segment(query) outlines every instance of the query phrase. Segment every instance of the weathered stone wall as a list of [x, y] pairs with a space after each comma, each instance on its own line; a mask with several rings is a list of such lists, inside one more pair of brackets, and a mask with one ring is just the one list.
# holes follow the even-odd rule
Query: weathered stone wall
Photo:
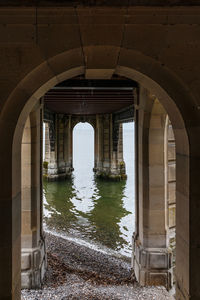
[[45, 115], [45, 155], [43, 165], [43, 171], [44, 177], [49, 181], [60, 180], [68, 178], [71, 176], [73, 170], [72, 163], [72, 135], [71, 116], [65, 116], [65, 115], [46, 112]]
[[56, 148], [57, 142], [57, 122], [56, 115], [53, 113], [45, 109], [44, 112], [45, 135], [44, 137], [45, 147], [45, 152], [43, 166], [43, 173], [44, 177], [48, 180], [54, 180], [54, 178], [57, 178], [58, 171], [57, 156], [57, 146]]
[[22, 214], [21, 237], [21, 284], [22, 288], [40, 288], [44, 277], [46, 266], [46, 260], [45, 241], [42, 229], [42, 209], [41, 204], [42, 200], [41, 163], [42, 163], [41, 152], [42, 135], [41, 125], [42, 127], [41, 110], [39, 103], [36, 108], [30, 114], [26, 122], [24, 129], [22, 141], [22, 196]]
[[165, 140], [166, 146], [165, 150], [166, 154], [166, 201], [167, 217], [166, 215], [167, 221], [167, 238], [168, 246], [172, 254], [172, 285], [175, 284], [175, 275], [176, 253], [176, 150], [175, 139], [173, 130], [171, 122], [167, 116], [166, 123], [166, 142]]
[[141, 285], [164, 285], [167, 289], [171, 289], [171, 253], [168, 249], [167, 244], [166, 217], [165, 192], [165, 158], [164, 154], [165, 140], [165, 128], [166, 112], [158, 100], [142, 87], [140, 89], [139, 101], [136, 112], [137, 116], [135, 117], [137, 121], [136, 126], [136, 196], [136, 231], [133, 240], [133, 258], [133, 266], [135, 273], [137, 279]]
[[[43, 171], [44, 175], [49, 181], [65, 179], [71, 176], [73, 169], [72, 144], [73, 146], [73, 127], [80, 122], [87, 122], [93, 126], [95, 135], [95, 153], [94, 170], [97, 177], [106, 179], [117, 180], [126, 179], [126, 173], [125, 164], [123, 158], [123, 135], [122, 124], [117, 124], [117, 132], [114, 140], [113, 134], [114, 122], [113, 124], [112, 114], [87, 116], [74, 116], [76, 115], [69, 116], [58, 114], [53, 114], [55, 119], [54, 126], [51, 119], [48, 121], [46, 116], [45, 133], [45, 150], [44, 167]], [[55, 128], [55, 134], [50, 134], [51, 127]]]
[[[44, 161], [48, 163], [50, 162], [51, 154], [50, 139], [50, 124], [48, 122], [44, 122], [44, 128], [45, 126], [44, 133], [45, 146], [44, 149], [45, 147], [44, 152], [45, 150], [44, 157]], [[47, 164], [46, 168], [48, 166]]]
[[[123, 157], [123, 137], [122, 124], [117, 124], [117, 128], [114, 126], [112, 114], [108, 114], [104, 115], [96, 115], [96, 122], [97, 123], [96, 130], [96, 152], [95, 150], [96, 156], [96, 164], [95, 168], [96, 176], [100, 178], [114, 180], [120, 180], [126, 178], [126, 172], [125, 163]], [[114, 127], [117, 132], [118, 133], [114, 132]]]

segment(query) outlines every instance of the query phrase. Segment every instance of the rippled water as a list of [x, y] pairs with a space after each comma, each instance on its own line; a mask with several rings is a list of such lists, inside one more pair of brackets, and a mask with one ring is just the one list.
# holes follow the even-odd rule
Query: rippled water
[[74, 152], [74, 168], [73, 177], [71, 180], [60, 182], [44, 182], [44, 219], [46, 228], [70, 239], [75, 239], [82, 244], [86, 244], [90, 246], [107, 252], [123, 254], [127, 256], [131, 256], [131, 239], [134, 228], [134, 183], [133, 128], [133, 124], [124, 124], [124, 157], [126, 165], [128, 180], [119, 182], [109, 182], [96, 179], [92, 170], [94, 166], [94, 142], [93, 129], [88, 127], [89, 125], [84, 123], [75, 127], [74, 132], [74, 142], [73, 146]]

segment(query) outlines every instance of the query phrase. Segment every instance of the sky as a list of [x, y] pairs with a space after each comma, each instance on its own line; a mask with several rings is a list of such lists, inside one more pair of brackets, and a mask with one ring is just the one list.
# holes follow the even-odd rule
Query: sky
[[[90, 124], [86, 122], [87, 123], [78, 123], [77, 126], [78, 124], [78, 129], [85, 130], [83, 129], [87, 130], [91, 128], [91, 125]], [[123, 126], [124, 130], [132, 130], [133, 128], [133, 122], [129, 122], [131, 123], [123, 123]]]

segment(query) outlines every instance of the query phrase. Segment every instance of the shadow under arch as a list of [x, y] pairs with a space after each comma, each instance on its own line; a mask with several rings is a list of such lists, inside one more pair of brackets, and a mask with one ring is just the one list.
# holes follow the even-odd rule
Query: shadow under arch
[[[6, 163], [6, 170], [4, 175], [1, 179], [3, 188], [2, 194], [6, 201], [4, 209], [8, 211], [8, 215], [10, 219], [10, 224], [5, 242], [9, 250], [9, 255], [5, 256], [9, 265], [12, 265], [10, 272], [10, 280], [16, 277], [12, 274], [19, 274], [20, 266], [20, 206], [21, 198], [20, 194], [21, 186], [21, 147], [22, 135], [25, 122], [31, 110], [40, 98], [52, 87], [62, 81], [85, 73], [86, 68], [78, 56], [73, 66], [70, 62], [71, 56], [75, 57], [78, 49], [73, 49], [52, 58], [44, 62], [32, 71], [20, 82], [9, 96], [0, 114], [1, 121], [0, 132], [0, 137], [4, 142], [1, 147], [0, 152], [0, 163], [1, 169], [4, 169]], [[174, 129], [177, 149], [177, 186], [181, 188], [183, 186], [189, 187], [189, 146], [187, 130], [187, 115], [191, 110], [194, 114], [193, 108], [195, 104], [194, 98], [188, 88], [169, 70], [154, 60], [136, 51], [121, 48], [119, 63], [116, 67], [114, 73], [134, 80], [146, 88], [152, 93], [156, 95], [168, 113]], [[177, 245], [179, 238], [184, 241], [182, 248], [185, 248], [185, 253], [189, 253], [189, 188], [188, 189], [184, 207], [186, 207], [184, 227], [186, 228], [186, 236], [182, 237], [182, 231], [181, 227], [183, 222], [180, 219], [179, 211], [182, 212], [181, 203], [177, 202]], [[189, 276], [189, 255], [185, 257], [181, 248], [177, 247], [177, 275], [180, 282], [184, 282], [189, 295], [189, 290], [187, 280]], [[20, 279], [20, 275], [16, 281], [11, 283], [13, 292], [19, 291]], [[65, 60], [66, 64], [61, 64], [61, 57]], [[181, 171], [183, 167], [186, 171], [184, 175]], [[181, 266], [184, 258], [185, 266]], [[2, 227], [4, 218], [2, 214]], [[13, 261], [13, 257], [18, 258]], [[8, 181], [10, 185], [8, 188]]]

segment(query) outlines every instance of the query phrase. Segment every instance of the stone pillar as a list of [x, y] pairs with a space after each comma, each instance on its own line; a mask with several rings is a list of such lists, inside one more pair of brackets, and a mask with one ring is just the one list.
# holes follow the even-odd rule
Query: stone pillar
[[50, 126], [49, 122], [44, 122], [44, 145], [45, 143], [44, 152], [43, 169], [43, 176], [46, 178], [48, 175], [48, 170], [50, 162], [51, 157], [51, 153], [50, 138]]
[[94, 172], [95, 170], [97, 177], [100, 172], [101, 169], [102, 171], [103, 165], [103, 146], [102, 142], [103, 136], [103, 124], [102, 120], [103, 116], [101, 115], [96, 115], [96, 121], [95, 138], [95, 165]]
[[125, 169], [125, 164], [123, 158], [123, 141], [122, 124], [114, 124], [112, 118], [112, 114], [108, 114], [104, 115], [96, 115], [96, 128], [95, 137], [96, 135], [95, 142], [96, 146], [95, 155], [96, 155], [95, 160], [95, 167], [96, 177], [114, 180], [120, 180], [126, 178]]
[[115, 124], [112, 123], [112, 139], [111, 143], [112, 147], [111, 162], [112, 162], [111, 167], [111, 173], [115, 175], [120, 176], [121, 179], [125, 179], [127, 178], [126, 173], [126, 169], [124, 160], [123, 155], [123, 123]]
[[44, 131], [45, 135], [44, 136], [45, 142], [45, 146], [44, 161], [48, 162], [48, 163], [50, 162], [51, 152], [50, 143], [49, 128], [49, 124], [48, 122], [44, 122], [44, 126], [45, 130]]
[[99, 145], [99, 141], [100, 135], [99, 136], [100, 131], [99, 124], [99, 115], [96, 115], [95, 129], [94, 132], [94, 144], [95, 142], [94, 149], [94, 167], [93, 171], [96, 172], [100, 159], [100, 149], [98, 145]]
[[45, 242], [42, 227], [42, 179], [41, 175], [42, 155], [42, 114], [40, 106], [38, 104], [34, 111], [32, 111], [26, 122], [23, 134], [22, 145], [22, 185], [21, 192], [22, 202], [21, 247], [22, 247], [21, 252], [21, 280], [22, 288], [40, 288], [45, 272], [46, 265], [45, 246]]
[[64, 137], [63, 135], [64, 143], [64, 156], [65, 166], [65, 170], [67, 177], [71, 177], [73, 169], [72, 154], [72, 137], [73, 133], [72, 132], [72, 128], [71, 115], [68, 116], [66, 116], [65, 115]]
[[141, 285], [163, 285], [167, 288], [170, 288], [171, 280], [171, 254], [168, 249], [167, 245], [166, 228], [165, 199], [164, 153], [164, 134], [166, 113], [162, 106], [157, 99], [153, 100], [145, 89], [140, 88], [139, 106], [136, 106], [137, 111], [136, 138], [136, 144], [137, 148], [136, 155], [136, 192], [136, 231], [133, 240], [134, 249], [133, 258], [133, 267], [135, 272], [136, 278]]
[[68, 136], [67, 137], [65, 133], [66, 133], [66, 128], [65, 130], [66, 123], [66, 119], [64, 115], [62, 114], [57, 114], [57, 162], [58, 168], [57, 175], [58, 179], [63, 180], [61, 179], [66, 179], [66, 178], [68, 175], [69, 169], [67, 172], [66, 167], [66, 162], [65, 160], [66, 156], [65, 149], [66, 143], [69, 141], [65, 141], [65, 137], [67, 140]]
[[176, 249], [176, 153], [175, 138], [171, 122], [168, 115], [166, 119], [165, 134], [165, 192], [166, 210], [167, 232], [167, 245], [172, 254], [172, 272], [171, 285], [173, 286], [175, 283], [175, 271]]
[[[57, 149], [56, 145], [57, 141], [57, 126], [56, 117], [53, 113], [53, 115], [52, 119], [45, 123], [46, 124], [45, 129], [45, 159], [43, 163], [43, 174], [45, 178], [49, 181], [54, 181], [57, 177], [58, 172], [57, 155]], [[46, 150], [46, 144], [49, 149]], [[47, 150], [48, 151], [48, 155], [46, 155]]]
[[48, 181], [52, 181], [61, 180], [71, 177], [72, 171], [73, 171], [72, 164], [72, 139], [71, 120], [71, 116], [67, 116], [62, 114], [53, 114], [52, 112], [50, 121], [45, 123], [45, 157], [43, 165], [43, 170], [44, 176]]

